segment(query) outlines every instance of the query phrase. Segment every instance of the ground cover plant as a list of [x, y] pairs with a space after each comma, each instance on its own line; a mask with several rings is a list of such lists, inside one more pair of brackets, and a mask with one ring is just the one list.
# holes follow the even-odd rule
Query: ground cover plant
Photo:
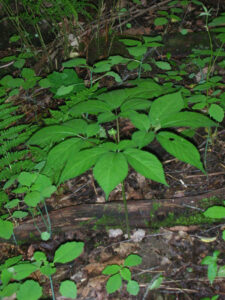
[[[128, 192], [126, 188], [130, 173], [134, 172], [149, 180], [151, 186], [156, 182], [169, 188], [165, 172], [165, 166], [159, 158], [159, 149], [153, 150], [156, 143], [164, 152], [183, 162], [196, 168], [206, 175], [208, 170], [207, 155], [208, 148], [215, 143], [219, 131], [223, 125], [225, 103], [223, 74], [218, 74], [216, 67], [224, 67], [224, 13], [211, 19], [212, 10], [199, 1], [182, 1], [181, 6], [196, 5], [200, 11], [199, 18], [204, 18], [205, 26], [208, 37], [208, 49], [194, 49], [185, 62], [177, 64], [168, 51], [163, 58], [157, 54], [163, 46], [163, 34], [136, 36], [120, 36], [119, 41], [126, 49], [128, 54], [111, 55], [90, 65], [88, 58], [80, 57], [69, 59], [65, 57], [60, 69], [38, 76], [32, 68], [27, 66], [29, 60], [33, 55], [22, 54], [6, 57], [1, 61], [6, 65], [11, 64], [13, 74], [4, 75], [0, 80], [1, 90], [0, 138], [1, 144], [0, 176], [1, 184], [1, 200], [0, 237], [7, 240], [12, 239], [16, 245], [20, 243], [15, 233], [18, 222], [23, 222], [29, 215], [33, 219], [34, 225], [43, 243], [51, 243], [56, 233], [51, 221], [48, 200], [58, 194], [65, 183], [91, 171], [92, 181], [102, 189], [106, 202], [120, 184], [124, 210], [125, 231], [128, 238], [132, 238], [132, 231], [130, 227]], [[73, 241], [64, 240], [52, 256], [48, 256], [42, 251], [31, 250], [30, 260], [23, 260], [22, 255], [9, 258], [2, 262], [1, 269], [0, 297], [10, 296], [16, 292], [17, 299], [39, 299], [44, 295], [39, 280], [33, 280], [32, 274], [38, 278], [38, 272], [50, 280], [52, 298], [56, 300], [53, 275], [57, 269], [57, 263], [65, 264], [72, 261], [82, 254], [84, 245], [78, 238]], [[122, 279], [126, 281], [126, 291], [135, 297], [139, 292], [138, 280], [131, 279], [131, 268], [141, 264], [141, 257], [129, 251], [121, 262], [110, 262], [101, 269], [102, 274], [110, 276], [105, 284], [108, 295], [122, 289]], [[48, 114], [40, 119], [35, 118], [31, 125], [21, 121], [24, 116], [13, 102], [11, 97], [21, 97], [38, 105], [38, 96], [41, 91], [51, 94], [53, 100], [59, 103], [56, 107], [49, 109]], [[213, 285], [217, 279], [224, 277], [224, 264], [221, 250], [214, 249], [198, 263], [207, 266], [209, 283]], [[170, 22], [179, 22], [181, 10], [177, 1], [172, 1], [166, 10], [158, 11], [154, 22], [154, 26], [169, 26]], [[58, 287], [57, 292], [68, 298], [77, 298], [76, 284], [67, 276]], [[67, 15], [71, 25], [81, 12], [89, 17], [86, 1], [80, 3], [67, 1], [67, 8], [72, 8], [72, 19]], [[213, 206], [201, 212], [206, 217], [220, 220], [225, 216], [223, 203]], [[159, 276], [149, 279], [145, 290], [140, 297], [146, 298], [150, 291], [160, 287], [165, 278], [160, 272]], [[204, 152], [201, 156], [193, 137], [200, 134], [199, 128], [204, 134]], [[115, 86], [107, 89], [102, 82], [109, 78]], [[26, 13], [38, 14], [37, 8], [32, 1], [32, 6]], [[41, 230], [36, 222], [38, 215], [46, 229]], [[198, 237], [202, 242], [211, 243], [217, 239]], [[26, 36], [21, 24], [17, 22], [21, 37]], [[3, 2], [11, 18], [14, 11], [9, 10], [9, 3]], [[213, 31], [218, 41], [215, 47], [212, 37]], [[85, 71], [87, 80], [82, 79], [79, 73]], [[34, 24], [36, 31], [40, 31], [37, 19]], [[183, 83], [184, 79], [191, 81], [188, 85]], [[55, 15], [50, 14], [55, 18], [53, 23], [59, 22]], [[183, 28], [180, 34], [189, 34]], [[214, 300], [220, 296], [210, 294]], [[42, 46], [45, 52], [47, 48], [43, 42]], [[37, 7], [48, 13], [42, 6]], [[221, 237], [224, 242], [224, 229]], [[22, 1], [21, 4], [24, 8], [26, 3]], [[50, 4], [50, 9], [57, 7]], [[95, 10], [97, 5], [91, 4]], [[39, 38], [44, 41], [40, 33]], [[30, 293], [35, 289], [36, 293]]]

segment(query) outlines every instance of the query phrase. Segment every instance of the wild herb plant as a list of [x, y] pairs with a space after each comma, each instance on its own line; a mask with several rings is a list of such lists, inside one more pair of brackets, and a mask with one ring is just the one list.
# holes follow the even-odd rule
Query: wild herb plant
[[136, 266], [142, 263], [142, 259], [139, 255], [133, 254], [129, 254], [125, 260], [123, 265], [118, 265], [116, 264], [112, 265], [108, 265], [102, 272], [102, 274], [110, 276], [106, 284], [106, 289], [108, 293], [109, 294], [113, 293], [118, 290], [122, 287], [122, 280], [126, 280], [127, 282], [127, 289], [128, 293], [135, 296], [138, 294], [139, 290], [139, 285], [137, 281], [131, 279], [132, 277], [131, 270], [130, 272], [130, 267]]
[[[35, 252], [33, 256], [32, 261], [22, 261], [22, 255], [10, 258], [5, 261], [0, 267], [0, 275], [1, 279], [0, 292], [0, 298], [9, 297], [16, 293], [17, 299], [20, 300], [35, 300], [39, 299], [43, 295], [42, 288], [39, 283], [33, 280], [26, 278], [34, 272], [39, 271], [43, 275], [49, 278], [51, 287], [52, 295], [52, 299], [55, 300], [56, 299], [53, 285], [52, 275], [56, 273], [57, 268], [56, 264], [62, 264], [67, 263], [72, 261], [82, 254], [84, 246], [84, 243], [80, 242], [68, 242], [63, 244], [56, 250], [54, 255], [53, 262], [49, 262], [44, 252], [39, 251]], [[59, 290], [60, 294], [65, 297], [75, 299], [77, 295], [77, 291], [76, 284], [70, 280], [66, 280], [61, 282]], [[26, 280], [22, 282], [25, 278]]]

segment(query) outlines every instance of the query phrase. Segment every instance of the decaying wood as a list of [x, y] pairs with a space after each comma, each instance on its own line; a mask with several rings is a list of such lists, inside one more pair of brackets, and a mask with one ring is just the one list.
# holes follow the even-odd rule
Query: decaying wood
[[[68, 232], [66, 231], [74, 232], [88, 226], [93, 226], [96, 222], [98, 220], [104, 216], [107, 216], [107, 221], [104, 225], [112, 226], [124, 224], [124, 210], [122, 201], [114, 201], [98, 204], [85, 204], [72, 206], [60, 209], [50, 212], [50, 216], [53, 233], [60, 232]], [[183, 214], [184, 209], [189, 206], [196, 207], [198, 206], [198, 201], [207, 198], [215, 196], [219, 197], [224, 196], [225, 188], [222, 188], [217, 190], [200, 195], [191, 197], [187, 197], [159, 200], [136, 200], [128, 201], [128, 209], [130, 226], [133, 228], [147, 228], [149, 225], [151, 211], [154, 203], [161, 204], [157, 211], [157, 214], [166, 214], [175, 210]], [[34, 225], [34, 221], [32, 219], [24, 222], [15, 228], [14, 232], [17, 240], [22, 241], [29, 239], [31, 233], [37, 236], [41, 235], [37, 231]], [[35, 218], [36, 223], [42, 231], [47, 231], [40, 217]]]

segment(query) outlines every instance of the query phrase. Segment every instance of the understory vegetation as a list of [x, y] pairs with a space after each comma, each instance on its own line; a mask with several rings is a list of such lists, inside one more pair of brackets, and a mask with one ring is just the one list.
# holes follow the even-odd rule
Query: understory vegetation
[[[108, 4], [103, 1], [41, 1], [23, 0], [14, 2], [3, 0], [0, 4], [4, 11], [4, 22], [11, 22], [15, 32], [10, 38], [11, 47], [17, 51], [0, 59], [1, 66], [0, 95], [0, 210], [0, 238], [17, 245], [22, 243], [15, 234], [15, 228], [26, 219], [31, 218], [42, 242], [52, 241], [54, 235], [48, 205], [48, 199], [60, 194], [60, 190], [66, 182], [90, 171], [93, 180], [101, 189], [106, 201], [120, 183], [124, 210], [125, 229], [127, 238], [131, 238], [126, 187], [125, 183], [131, 169], [149, 180], [169, 187], [160, 153], [150, 150], [154, 142], [174, 158], [194, 167], [207, 175], [207, 150], [214, 146], [220, 130], [224, 128], [225, 94], [224, 72], [225, 62], [225, 12], [215, 15], [215, 11], [202, 1], [166, 1], [166, 4], [155, 8], [154, 26], [159, 27], [162, 33], [147, 35], [136, 35], [123, 34], [123, 27], [132, 28], [131, 12], [118, 1], [112, 1], [110, 13], [106, 18], [104, 35], [101, 27], [104, 10]], [[62, 243], [50, 258], [42, 251], [34, 251], [32, 257], [14, 256], [0, 262], [0, 299], [16, 294], [16, 299], [25, 300], [45, 299], [46, 295], [38, 276], [31, 274], [40, 274], [49, 279], [52, 300], [60, 294], [66, 298], [77, 298], [76, 280], [63, 280], [55, 291], [53, 276], [61, 264], [66, 264], [80, 257], [84, 251], [85, 241], [76, 240]], [[171, 24], [176, 23], [180, 35], [184, 37], [191, 34], [182, 24], [182, 13], [189, 7], [196, 7], [199, 12], [197, 18], [203, 20], [207, 37], [207, 46], [196, 45], [182, 61], [175, 60], [172, 53], [164, 48], [164, 35]], [[130, 253], [122, 263], [108, 265], [101, 272], [107, 277], [106, 290], [108, 295], [120, 290], [124, 282], [129, 295], [137, 297], [141, 288], [137, 280], [132, 279], [132, 268], [142, 264], [142, 259], [138, 254]], [[71, 37], [75, 31], [84, 32], [84, 22], [96, 28], [96, 50], [100, 57], [91, 57], [91, 51], [85, 56], [82, 49], [86, 47], [86, 43], [73, 36], [73, 43], [71, 47]], [[225, 276], [225, 265], [218, 263], [221, 252], [214, 248], [212, 254], [203, 258], [201, 264], [206, 265], [209, 284], [213, 285], [216, 278]], [[211, 205], [198, 213], [199, 220], [217, 222], [225, 218], [225, 204], [221, 200], [221, 204]], [[49, 31], [52, 50], [60, 40], [61, 58], [58, 65], [51, 56], [45, 37], [45, 30]], [[143, 298], [129, 299], [146, 299], [148, 291], [159, 288], [165, 278], [160, 273], [147, 287]], [[205, 140], [205, 151], [201, 155], [194, 139], [201, 132]], [[46, 229], [41, 231], [35, 220], [39, 215]], [[45, 62], [40, 69], [33, 68], [44, 56]], [[143, 2], [132, 0], [132, 4], [142, 9]], [[100, 42], [104, 43], [108, 48], [102, 54]], [[48, 94], [48, 105], [41, 101]], [[96, 14], [98, 19], [96, 23], [91, 23]], [[159, 226], [168, 226], [165, 219]], [[223, 299], [214, 294], [211, 299]], [[224, 229], [221, 233], [224, 242], [225, 236]], [[177, 218], [176, 226], [183, 221]], [[174, 218], [173, 211], [168, 218]], [[28, 111], [25, 106], [33, 108]], [[43, 30], [43, 22], [47, 29]]]

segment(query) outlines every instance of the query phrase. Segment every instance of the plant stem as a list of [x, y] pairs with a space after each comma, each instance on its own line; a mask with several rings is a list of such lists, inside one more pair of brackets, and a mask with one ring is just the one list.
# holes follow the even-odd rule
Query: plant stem
[[128, 238], [129, 240], [130, 238], [130, 229], [128, 215], [127, 202], [126, 198], [125, 191], [124, 181], [122, 181], [122, 195], [124, 204], [125, 218], [126, 223], [126, 227]]
[[51, 274], [49, 277], [50, 283], [52, 294], [52, 299], [55, 300], [54, 288], [52, 279]]

